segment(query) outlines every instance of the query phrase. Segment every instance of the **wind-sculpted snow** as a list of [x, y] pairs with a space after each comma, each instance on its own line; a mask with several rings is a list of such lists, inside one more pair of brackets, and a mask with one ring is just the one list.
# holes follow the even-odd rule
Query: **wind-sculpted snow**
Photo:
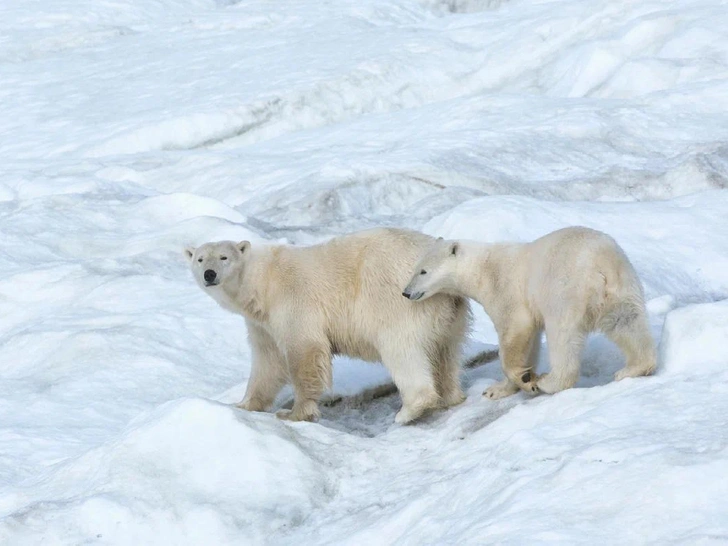
[[[337, 2], [274, 0], [133, 0], [125, 2], [12, 0], [0, 3], [0, 492], [0, 544], [530, 544], [539, 543], [691, 544], [728, 543], [728, 429], [728, 330], [728, 8], [716, 0], [344, 0]], [[185, 246], [221, 239], [312, 244], [341, 233], [378, 225], [408, 226], [440, 236], [492, 241], [525, 241], [574, 223], [605, 230], [623, 246], [645, 285], [652, 331], [662, 346], [657, 376], [612, 383], [624, 357], [600, 335], [589, 338], [577, 388], [531, 399], [521, 394], [496, 402], [482, 399], [483, 390], [503, 377], [498, 361], [464, 371], [465, 404], [403, 428], [392, 424], [400, 400], [385, 369], [346, 358], [335, 360], [334, 387], [325, 394], [319, 424], [292, 424], [237, 409], [251, 371], [244, 320], [221, 309], [195, 285], [182, 253]], [[490, 321], [478, 306], [465, 358], [498, 343]], [[290, 406], [292, 391], [285, 388], [273, 408]], [[545, 349], [539, 367], [549, 367]]]
[[[190, 399], [170, 402], [134, 420], [122, 435], [65, 464], [59, 464], [50, 475], [27, 480], [42, 497], [24, 492], [4, 501], [4, 514], [11, 513], [1, 524], [0, 535], [6, 534], [6, 541], [32, 540], [42, 534], [47, 541], [73, 543], [81, 536], [123, 542], [137, 541], [166, 543], [203, 542], [217, 535], [229, 542], [260, 542], [269, 530], [297, 526], [314, 509], [334, 493], [336, 484], [326, 475], [324, 459], [302, 445], [295, 431], [277, 421], [235, 411], [227, 407], [200, 400]], [[58, 518], [67, 522], [63, 529], [47, 529]], [[210, 464], [200, 465], [200, 460], [207, 460]]]

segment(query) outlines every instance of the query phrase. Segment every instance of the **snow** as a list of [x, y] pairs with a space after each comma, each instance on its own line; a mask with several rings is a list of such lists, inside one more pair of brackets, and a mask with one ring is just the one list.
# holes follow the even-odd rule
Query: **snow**
[[717, 302], [689, 305], [672, 311], [666, 316], [661, 346], [661, 355], [662, 367], [665, 374], [695, 375], [702, 374], [719, 374], [724, 371], [724, 365], [728, 358], [728, 299]]
[[[337, 544], [728, 543], [728, 429], [728, 316], [728, 4], [714, 0], [343, 0], [339, 2], [230, 0], [10, 1], [0, 3], [0, 319], [0, 544]], [[621, 243], [644, 282], [653, 334], [660, 345], [660, 367], [655, 377], [611, 382], [624, 361], [615, 346], [597, 334], [588, 340], [578, 387], [555, 395], [486, 401], [480, 393], [503, 376], [497, 362], [463, 372], [468, 401], [407, 428], [392, 423], [399, 404], [385, 369], [340, 357], [319, 424], [293, 424], [236, 409], [251, 369], [243, 320], [222, 310], [194, 284], [182, 254], [185, 246], [221, 239], [309, 244], [374, 225], [403, 225], [441, 236], [493, 241], [526, 241], [573, 223], [602, 229]], [[467, 357], [498, 343], [491, 322], [476, 308]], [[290, 405], [292, 391], [284, 389], [275, 405]]]
[[[229, 540], [260, 541], [266, 528], [281, 528], [297, 521], [331, 495], [329, 480], [315, 451], [302, 446], [294, 431], [277, 421], [253, 414], [234, 413], [226, 406], [198, 399], [185, 399], [169, 402], [136, 418], [114, 441], [91, 450], [51, 475], [43, 486], [43, 493], [53, 499], [52, 504], [61, 509], [72, 533], [58, 530], [46, 538], [75, 543], [79, 532], [95, 538], [111, 537], [122, 542], [133, 541], [171, 543], [187, 540], [202, 543], [211, 535], [221, 534]], [[17, 539], [26, 540], [23, 531], [32, 537], [35, 526], [48, 524], [47, 519], [55, 519], [52, 511], [32, 506], [23, 513], [24, 524]], [[238, 532], [230, 537], [225, 523], [233, 523]], [[29, 500], [21, 493], [15, 503]], [[199, 465], [203, 459], [214, 464]], [[68, 484], [77, 485], [69, 491]]]

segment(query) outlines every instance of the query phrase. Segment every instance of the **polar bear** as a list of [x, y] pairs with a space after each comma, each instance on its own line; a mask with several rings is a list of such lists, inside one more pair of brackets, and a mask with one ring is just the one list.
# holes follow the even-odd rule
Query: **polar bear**
[[422, 304], [407, 301], [399, 295], [416, 261], [435, 239], [416, 231], [382, 228], [337, 237], [325, 243], [307, 247], [254, 245], [249, 242], [216, 242], [185, 250], [194, 276], [201, 288], [224, 308], [245, 317], [252, 353], [252, 370], [244, 400], [237, 406], [250, 411], [262, 411], [269, 407], [284, 384], [292, 381], [295, 399], [292, 410], [278, 412], [279, 417], [292, 420], [316, 420], [319, 416], [318, 401], [323, 391], [332, 384], [332, 356], [337, 354], [384, 363], [401, 395], [402, 407], [394, 419], [398, 423], [408, 423], [434, 408], [451, 406], [464, 401], [459, 379], [461, 347], [470, 325], [469, 302], [464, 297], [441, 294]]
[[[626, 366], [616, 374], [615, 379], [648, 375], [656, 368], [656, 350], [649, 328], [642, 287], [636, 272], [623, 251], [613, 239], [604, 233], [584, 227], [570, 227], [555, 231], [532, 242], [523, 244], [482, 244], [474, 242], [436, 240], [418, 262], [402, 295], [413, 301], [424, 301], [433, 296], [444, 294], [467, 296], [479, 302], [494, 323], [499, 339], [501, 361], [506, 379], [485, 390], [484, 395], [494, 400], [519, 391], [554, 393], [573, 386], [579, 378], [581, 355], [587, 333], [601, 330], [625, 353]], [[552, 371], [538, 377], [534, 373], [543, 329], [546, 333]]]

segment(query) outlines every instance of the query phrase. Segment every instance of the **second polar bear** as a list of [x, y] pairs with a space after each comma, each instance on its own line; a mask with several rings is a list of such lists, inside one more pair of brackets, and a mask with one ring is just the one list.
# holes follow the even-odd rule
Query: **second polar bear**
[[318, 399], [332, 381], [332, 355], [340, 354], [372, 361], [381, 361], [389, 371], [402, 397], [403, 406], [395, 418], [398, 423], [410, 422], [432, 408], [455, 405], [465, 400], [459, 383], [460, 351], [469, 325], [470, 309], [466, 298], [441, 294], [423, 305], [404, 300], [399, 293], [417, 260], [434, 239], [416, 231], [383, 228], [346, 235], [311, 247], [272, 246], [227, 242], [208, 243], [186, 252], [194, 275], [202, 289], [226, 309], [245, 316], [253, 357], [251, 375], [245, 396], [239, 407], [260, 412], [269, 407], [284, 384], [293, 383], [295, 400], [291, 412], [279, 411], [279, 416], [293, 420], [313, 420], [319, 416]]
[[[602, 331], [625, 353], [626, 366], [615, 375], [616, 380], [652, 374], [656, 366], [656, 352], [646, 313], [642, 286], [634, 269], [623, 251], [613, 239], [604, 233], [584, 227], [570, 227], [555, 231], [529, 243], [498, 244], [437, 240], [419, 261], [403, 295], [411, 300], [425, 300], [440, 293], [467, 296], [479, 302], [494, 323], [499, 339], [501, 361], [506, 379], [486, 389], [485, 396], [496, 399], [513, 394], [520, 388], [526, 391], [553, 393], [573, 386], [580, 376], [580, 359], [586, 336], [593, 331]], [[534, 374], [542, 330], [546, 332], [551, 371], [539, 377]]]

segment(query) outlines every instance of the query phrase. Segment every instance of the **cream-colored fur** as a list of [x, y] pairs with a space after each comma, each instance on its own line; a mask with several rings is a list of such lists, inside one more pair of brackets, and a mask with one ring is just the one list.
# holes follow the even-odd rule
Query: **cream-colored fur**
[[282, 386], [290, 381], [294, 385], [295, 400], [292, 410], [279, 412], [280, 417], [295, 420], [313, 420], [319, 416], [318, 399], [332, 381], [331, 356], [340, 354], [372, 361], [381, 361], [389, 370], [402, 398], [403, 406], [395, 418], [398, 423], [410, 422], [432, 408], [458, 404], [464, 400], [459, 380], [461, 346], [469, 325], [469, 306], [466, 298], [442, 294], [423, 304], [408, 301], [401, 296], [401, 289], [418, 259], [435, 239], [417, 232], [397, 229], [376, 229], [340, 237], [323, 244], [307, 247], [277, 246], [253, 246], [249, 243], [216, 242], [186, 251], [199, 286], [224, 308], [245, 317], [253, 356], [252, 371], [245, 396], [239, 406], [247, 410], [262, 411], [269, 407]]
[[[579, 378], [581, 354], [586, 336], [593, 331], [601, 331], [616, 343], [626, 356], [626, 366], [615, 375], [616, 379], [652, 374], [656, 366], [656, 353], [647, 318], [642, 287], [635, 270], [622, 250], [612, 238], [603, 233], [582, 226], [558, 230], [527, 244], [482, 244], [473, 242], [436, 240], [415, 267], [413, 275], [403, 294], [412, 300], [426, 301], [430, 297], [443, 294], [462, 295], [478, 300], [492, 320], [499, 336], [500, 356], [506, 379], [486, 390], [485, 395], [495, 400], [519, 391], [554, 393], [573, 386]], [[539, 377], [534, 374], [543, 329], [547, 337], [551, 371]]]

